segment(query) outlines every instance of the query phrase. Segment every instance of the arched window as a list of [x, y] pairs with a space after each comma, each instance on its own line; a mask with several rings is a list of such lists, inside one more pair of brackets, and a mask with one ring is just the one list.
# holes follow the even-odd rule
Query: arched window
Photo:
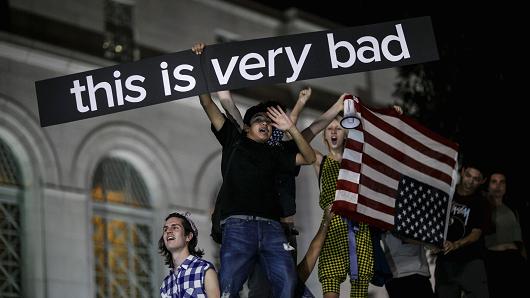
[[20, 212], [18, 199], [22, 189], [22, 175], [16, 159], [10, 147], [0, 139], [0, 287], [1, 297], [22, 297], [21, 278], [21, 239]]
[[93, 219], [93, 241], [95, 260], [96, 297], [151, 297], [153, 293], [153, 268], [151, 252], [155, 251], [151, 230], [152, 215], [148, 191], [145, 182], [132, 165], [123, 159], [114, 157], [108, 157], [101, 160], [95, 172], [92, 185]]

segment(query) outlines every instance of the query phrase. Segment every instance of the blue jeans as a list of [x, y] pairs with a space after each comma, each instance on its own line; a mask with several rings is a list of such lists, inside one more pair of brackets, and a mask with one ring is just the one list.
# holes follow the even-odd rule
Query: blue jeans
[[294, 262], [282, 227], [279, 222], [271, 220], [256, 220], [250, 219], [228, 218], [223, 225], [223, 242], [221, 246], [221, 258], [220, 277], [221, 295], [223, 296], [229, 293], [231, 297], [238, 297], [243, 284], [247, 279], [256, 262], [259, 262], [267, 277], [272, 287], [272, 293], [274, 297], [284, 297], [289, 298], [293, 297], [297, 278]]

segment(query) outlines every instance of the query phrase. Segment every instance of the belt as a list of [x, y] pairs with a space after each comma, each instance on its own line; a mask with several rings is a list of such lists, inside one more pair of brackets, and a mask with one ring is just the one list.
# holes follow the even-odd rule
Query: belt
[[271, 219], [258, 216], [248, 215], [232, 215], [221, 221], [221, 224], [224, 224], [227, 220], [232, 218], [235, 219], [251, 220], [266, 221], [275, 221]]

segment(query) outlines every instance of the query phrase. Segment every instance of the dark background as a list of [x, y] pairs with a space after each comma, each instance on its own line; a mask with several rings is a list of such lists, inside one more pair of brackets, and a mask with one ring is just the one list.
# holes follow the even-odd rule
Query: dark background
[[[459, 143], [460, 147], [460, 156], [464, 163], [475, 164], [486, 172], [501, 171], [507, 173], [507, 204], [518, 212], [528, 240], [530, 200], [524, 188], [526, 182], [527, 156], [526, 141], [528, 135], [526, 92], [521, 91], [524, 85], [526, 59], [525, 46], [528, 33], [526, 21], [530, 16], [523, 16], [524, 8], [509, 1], [494, 1], [469, 4], [464, 1], [446, 1], [433, 3], [429, 1], [350, 1], [343, 2], [269, 1], [253, 0], [256, 4], [283, 11], [296, 7], [300, 12], [331, 20], [341, 26], [355, 26], [422, 16], [431, 17], [440, 56], [438, 61], [400, 68], [401, 81], [396, 84], [395, 95], [402, 99], [406, 113], [413, 116], [426, 126]], [[412, 78], [419, 78], [422, 91], [411, 87]]]
[[[312, 4], [300, 1], [264, 1], [254, 0], [257, 4], [284, 11], [295, 6], [300, 12], [335, 21], [339, 26], [355, 26], [422, 16], [431, 17], [440, 56], [439, 61], [401, 68], [401, 81], [396, 86], [395, 94], [403, 100], [406, 112], [414, 116], [423, 124], [460, 144], [462, 158], [466, 161], [477, 164], [488, 172], [498, 168], [508, 172], [510, 180], [509, 186], [513, 195], [518, 186], [522, 185], [524, 152], [522, 144], [525, 136], [524, 109], [525, 104], [521, 99], [521, 93], [515, 92], [515, 69], [525, 61], [524, 56], [517, 57], [525, 35], [517, 33], [524, 27], [523, 16], [519, 17], [517, 8], [505, 2], [463, 6], [463, 2], [447, 1], [434, 4], [421, 1], [352, 1], [340, 3], [323, 2]], [[413, 75], [422, 78], [421, 84], [426, 91], [416, 91], [407, 86]], [[517, 192], [523, 200], [523, 193]]]

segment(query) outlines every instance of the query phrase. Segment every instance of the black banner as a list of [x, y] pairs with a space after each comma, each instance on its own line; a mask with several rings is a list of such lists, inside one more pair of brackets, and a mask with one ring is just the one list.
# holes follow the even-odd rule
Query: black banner
[[207, 92], [281, 83], [388, 68], [437, 60], [438, 55], [430, 18], [422, 17], [371, 25], [237, 42], [207, 46], [202, 55], [196, 55], [189, 50], [128, 63], [35, 82], [41, 126], [48, 126], [117, 112], [189, 97]]

